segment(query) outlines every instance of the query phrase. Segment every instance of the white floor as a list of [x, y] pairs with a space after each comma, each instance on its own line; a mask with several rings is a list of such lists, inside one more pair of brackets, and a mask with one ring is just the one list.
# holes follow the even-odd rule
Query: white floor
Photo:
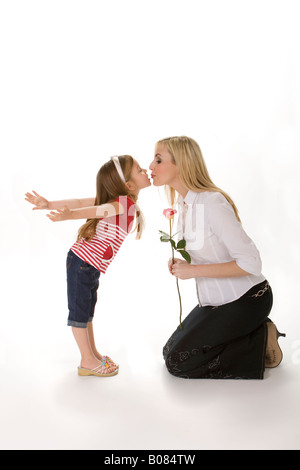
[[[95, 320], [95, 336], [101, 352], [109, 355], [121, 365], [119, 375], [111, 378], [79, 377], [76, 370], [80, 358], [70, 330], [66, 325], [66, 303], [64, 262], [65, 248], [51, 245], [54, 249], [34, 257], [32, 253], [18, 257], [21, 269], [17, 270], [17, 259], [10, 265], [8, 258], [4, 264], [11, 267], [10, 279], [17, 278], [17, 288], [9, 281], [1, 298], [0, 363], [1, 382], [0, 397], [0, 449], [87, 449], [122, 450], [143, 449], [147, 450], [228, 449], [300, 449], [300, 412], [299, 401], [300, 379], [300, 332], [296, 297], [286, 307], [285, 294], [291, 284], [288, 278], [279, 290], [275, 275], [272, 283], [277, 295], [273, 310], [273, 319], [288, 335], [280, 341], [285, 359], [277, 369], [267, 371], [263, 381], [184, 380], [173, 377], [166, 371], [162, 358], [162, 347], [177, 325], [178, 301], [174, 279], [166, 275], [164, 249], [157, 254], [156, 277], [144, 267], [143, 282], [131, 281], [128, 271], [128, 250], [119, 253], [118, 264], [112, 265], [110, 274], [101, 281]], [[180, 282], [185, 316], [196, 302], [194, 282]], [[144, 261], [145, 246], [136, 244], [137, 256], [129, 268], [139, 273]]]
[[[118, 314], [111, 316], [110, 322], [111, 334], [107, 335], [107, 326], [101, 330], [95, 319], [95, 328], [103, 347], [102, 352], [111, 355], [120, 365], [119, 375], [111, 378], [77, 377], [78, 353], [69, 329], [62, 323], [58, 329], [55, 325], [58, 317], [59, 307], [53, 313], [53, 326], [48, 321], [49, 313], [55, 303], [55, 296], [48, 287], [38, 295], [33, 285], [31, 293], [24, 298], [22, 290], [15, 300], [19, 308], [14, 329], [7, 324], [1, 330], [1, 357], [0, 448], [5, 449], [85, 449], [123, 450], [142, 449], [148, 450], [227, 449], [300, 449], [299, 424], [300, 420], [299, 399], [300, 380], [296, 333], [287, 325], [290, 335], [280, 341], [285, 355], [282, 363], [276, 370], [267, 370], [264, 381], [181, 380], [168, 375], [162, 360], [161, 350], [170, 328], [170, 319], [158, 326], [159, 310], [148, 316], [148, 321], [140, 321], [134, 311], [124, 310], [123, 320]], [[49, 307], [45, 303], [42, 310], [41, 296], [47, 296]], [[27, 307], [32, 301], [32, 311]], [[26, 306], [22, 314], [21, 305]]]
[[109, 379], [87, 378], [77, 377], [73, 360], [56, 361], [40, 359], [37, 364], [19, 363], [10, 368], [2, 368], [1, 393], [1, 449], [102, 449], [106, 450], [143, 449], [150, 450], [173, 449], [300, 449], [299, 424], [299, 377], [295, 380], [295, 367], [285, 361], [279, 369], [267, 372], [265, 381], [187, 381], [174, 378], [167, 373], [161, 361], [157, 360], [151, 370], [136, 370], [126, 359], [121, 362], [119, 375]]

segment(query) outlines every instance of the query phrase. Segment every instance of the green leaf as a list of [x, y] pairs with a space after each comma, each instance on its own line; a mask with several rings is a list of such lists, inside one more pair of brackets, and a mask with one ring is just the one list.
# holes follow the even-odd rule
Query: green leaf
[[161, 243], [162, 242], [169, 242], [170, 241], [170, 237], [162, 236], [160, 238]]
[[172, 239], [170, 239], [171, 244], [174, 249], [176, 249], [176, 244], [174, 240]]
[[179, 241], [177, 245], [177, 249], [181, 249], [185, 248], [186, 244], [186, 240], [183, 239]]
[[191, 258], [189, 254], [189, 253], [184, 250], [177, 250], [185, 260], [189, 263], [191, 263]]
[[159, 230], [159, 234], [160, 233], [164, 236], [166, 236], [170, 238], [170, 234], [167, 233], [163, 231]]

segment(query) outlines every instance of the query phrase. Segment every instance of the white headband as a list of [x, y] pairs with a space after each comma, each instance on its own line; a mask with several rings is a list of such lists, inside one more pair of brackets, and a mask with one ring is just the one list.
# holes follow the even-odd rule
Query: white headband
[[126, 181], [120, 164], [119, 157], [117, 156], [112, 156], [111, 159], [114, 163], [117, 171], [121, 179], [125, 184]]

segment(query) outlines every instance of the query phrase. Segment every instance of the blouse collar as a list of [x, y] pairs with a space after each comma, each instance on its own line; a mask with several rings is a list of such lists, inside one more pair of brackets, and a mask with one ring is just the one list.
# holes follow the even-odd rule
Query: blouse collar
[[182, 206], [185, 202], [185, 204], [192, 205], [195, 201], [196, 197], [200, 193], [189, 190], [184, 199], [180, 194], [179, 200], [179, 202]]

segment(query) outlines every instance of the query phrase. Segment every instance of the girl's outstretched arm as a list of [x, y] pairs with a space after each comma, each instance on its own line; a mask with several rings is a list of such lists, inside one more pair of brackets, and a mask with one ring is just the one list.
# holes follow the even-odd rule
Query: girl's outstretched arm
[[66, 206], [62, 209], [58, 209], [55, 211], [51, 211], [47, 216], [51, 220], [55, 222], [58, 221], [70, 220], [83, 219], [104, 218], [111, 217], [118, 215], [122, 215], [124, 213], [124, 209], [122, 205], [118, 202], [111, 202], [113, 203], [108, 203], [97, 206], [86, 207], [82, 208], [72, 209]]
[[45, 198], [41, 196], [36, 192], [32, 190], [32, 194], [28, 192], [25, 195], [25, 200], [29, 202], [34, 205], [33, 210], [40, 210], [44, 209], [53, 210], [64, 209], [62, 208], [67, 207], [70, 209], [89, 207], [93, 205], [95, 201], [95, 198], [72, 199], [53, 201], [49, 201]]

